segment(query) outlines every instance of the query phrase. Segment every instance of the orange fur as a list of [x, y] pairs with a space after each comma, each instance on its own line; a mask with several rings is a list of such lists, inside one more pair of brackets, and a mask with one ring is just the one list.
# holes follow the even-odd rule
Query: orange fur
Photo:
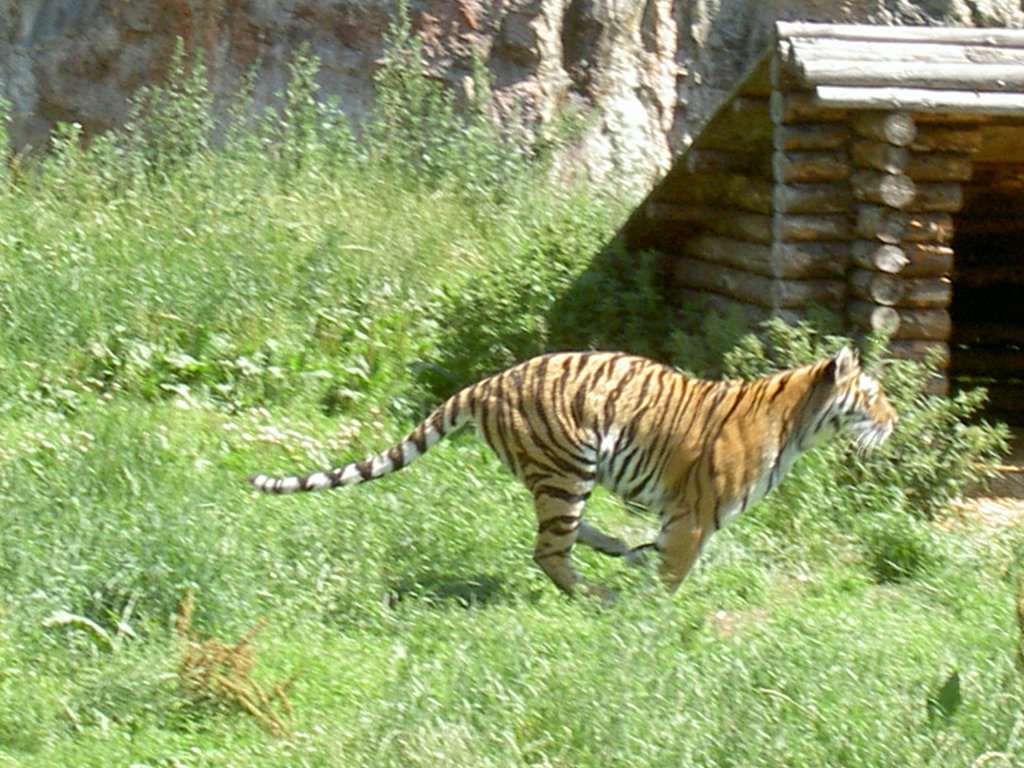
[[[580, 589], [605, 596], [606, 590], [586, 583], [573, 568], [569, 554], [577, 539], [607, 554], [638, 561], [649, 547], [659, 551], [661, 578], [674, 590], [687, 573], [710, 535], [777, 485], [794, 459], [817, 442], [847, 424], [858, 430], [863, 448], [874, 447], [890, 433], [897, 418], [876, 381], [861, 372], [855, 353], [845, 348], [831, 358], [749, 382], [693, 380], [655, 361], [620, 353], [557, 353], [534, 358], [467, 387], [441, 405], [399, 444], [366, 460], [301, 477], [271, 478], [259, 474], [251, 479], [257, 489], [279, 493], [352, 484], [376, 478], [407, 465], [445, 435], [467, 422], [474, 422], [480, 435], [533, 494], [538, 522], [534, 558], [551, 579], [568, 594]], [[605, 535], [582, 519], [583, 506], [596, 483], [653, 508], [660, 514], [660, 532], [655, 542], [631, 548], [622, 541]]]

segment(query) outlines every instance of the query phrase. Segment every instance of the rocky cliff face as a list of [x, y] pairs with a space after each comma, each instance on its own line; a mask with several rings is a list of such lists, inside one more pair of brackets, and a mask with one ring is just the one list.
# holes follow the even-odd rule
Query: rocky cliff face
[[[1024, 26], [1022, 3], [1008, 0], [600, 0], [408, 0], [414, 30], [421, 36], [432, 72], [459, 92], [468, 88], [472, 54], [475, 50], [493, 75], [498, 109], [505, 117], [517, 112], [529, 125], [550, 120], [570, 106], [582, 107], [589, 116], [578, 150], [564, 160], [569, 167], [591, 174], [644, 180], [665, 169], [766, 42], [775, 18], [891, 24], [958, 24], [970, 26]], [[257, 68], [257, 98], [269, 104], [284, 86], [290, 52], [305, 41], [324, 63], [321, 85], [325, 93], [340, 96], [342, 107], [357, 121], [373, 101], [372, 76], [395, 5], [394, 0], [0, 0], [0, 91], [11, 104], [13, 138], [19, 148], [42, 145], [55, 121], [79, 121], [87, 131], [100, 131], [119, 123], [126, 116], [126, 97], [141, 85], [161, 79], [177, 37], [184, 38], [189, 51], [202, 50], [215, 93], [230, 94], [246, 71]]]

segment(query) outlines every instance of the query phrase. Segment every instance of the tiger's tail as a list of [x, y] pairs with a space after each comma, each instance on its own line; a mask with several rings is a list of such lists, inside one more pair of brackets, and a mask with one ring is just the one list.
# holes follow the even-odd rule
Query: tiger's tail
[[389, 449], [373, 455], [362, 461], [349, 463], [332, 469], [309, 474], [274, 477], [259, 473], [251, 476], [248, 481], [259, 491], [275, 494], [284, 494], [305, 491], [323, 490], [360, 483], [382, 477], [407, 466], [424, 454], [429, 448], [473, 418], [471, 408], [472, 396], [467, 397], [467, 390], [463, 390], [439, 406], [403, 439]]

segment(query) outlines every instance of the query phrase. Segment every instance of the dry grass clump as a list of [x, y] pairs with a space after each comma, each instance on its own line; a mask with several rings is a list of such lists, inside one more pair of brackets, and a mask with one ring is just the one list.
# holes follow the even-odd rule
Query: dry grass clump
[[180, 688], [191, 703], [229, 710], [240, 710], [255, 718], [271, 735], [282, 736], [289, 731], [284, 718], [292, 717], [292, 706], [285, 694], [297, 675], [276, 683], [267, 688], [252, 677], [251, 673], [257, 662], [252, 642], [266, 624], [265, 620], [260, 621], [233, 644], [214, 638], [200, 640], [198, 632], [191, 626], [194, 607], [194, 593], [189, 589], [180, 605], [175, 625], [180, 647], [180, 656], [177, 673]]

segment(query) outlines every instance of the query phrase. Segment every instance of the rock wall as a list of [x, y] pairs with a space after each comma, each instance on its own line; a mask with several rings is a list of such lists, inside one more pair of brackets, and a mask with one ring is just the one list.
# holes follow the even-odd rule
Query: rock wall
[[[408, 0], [413, 28], [422, 38], [432, 73], [461, 93], [469, 83], [472, 50], [477, 52], [493, 75], [500, 114], [525, 116], [527, 126], [551, 120], [568, 108], [580, 108], [588, 117], [579, 145], [563, 162], [572, 171], [644, 181], [665, 169], [767, 41], [771, 24], [776, 18], [890, 24], [960, 24], [970, 26], [1024, 26], [1022, 3], [1005, 0], [554, 0]], [[286, 83], [288, 55], [300, 42], [308, 42], [324, 64], [320, 82], [325, 93], [339, 96], [346, 112], [357, 121], [373, 101], [372, 77], [396, 0], [0, 0], [0, 92], [11, 104], [11, 132], [18, 149], [43, 146], [55, 121], [78, 121], [89, 133], [107, 129], [126, 118], [126, 97], [142, 84], [160, 81], [177, 37], [185, 39], [188, 51], [203, 51], [215, 93], [225, 95], [236, 89], [241, 76], [255, 66], [259, 101], [270, 104]]]

